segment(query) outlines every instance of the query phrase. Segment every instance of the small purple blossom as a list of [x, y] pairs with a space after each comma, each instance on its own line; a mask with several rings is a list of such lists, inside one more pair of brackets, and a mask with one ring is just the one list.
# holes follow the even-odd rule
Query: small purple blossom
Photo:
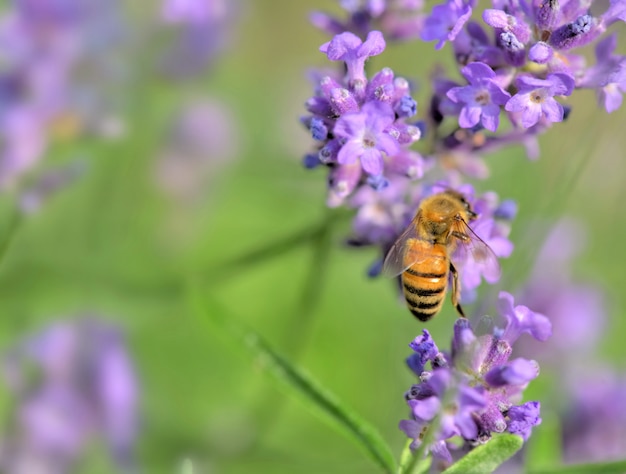
[[480, 122], [488, 130], [496, 132], [499, 122], [500, 106], [504, 105], [510, 98], [510, 94], [502, 89], [495, 80], [495, 72], [488, 66], [479, 62], [474, 62], [464, 67], [461, 72], [468, 82], [468, 86], [451, 88], [447, 93], [447, 97], [454, 102], [464, 104], [459, 116], [459, 125], [464, 128], [472, 128]]
[[389, 129], [395, 119], [395, 114], [389, 105], [381, 102], [368, 102], [362, 108], [360, 112], [342, 115], [334, 127], [334, 135], [344, 142], [337, 156], [338, 164], [351, 164], [359, 160], [364, 171], [371, 175], [376, 176], [383, 173], [383, 153], [389, 156], [399, 152], [399, 144], [389, 133]]
[[327, 54], [328, 59], [334, 61], [342, 61], [346, 64], [348, 81], [350, 85], [358, 89], [364, 87], [366, 80], [364, 68], [365, 62], [369, 57], [381, 54], [384, 50], [386, 45], [382, 34], [378, 31], [373, 31], [368, 34], [366, 41], [363, 42], [359, 37], [349, 32], [345, 32], [336, 36], [329, 42], [325, 43], [320, 47], [320, 51]]
[[447, 0], [443, 4], [434, 6], [432, 10], [431, 15], [426, 18], [423, 29], [421, 33], [421, 39], [425, 41], [430, 41], [437, 40], [436, 49], [441, 49], [447, 41], [452, 41], [457, 37], [463, 26], [471, 16], [473, 1], [455, 0]]
[[507, 111], [521, 113], [521, 123], [524, 128], [529, 128], [538, 123], [542, 117], [549, 123], [563, 121], [564, 113], [563, 106], [553, 98], [558, 95], [570, 95], [574, 86], [574, 80], [571, 76], [561, 73], [555, 73], [547, 76], [545, 80], [527, 76], [519, 76], [516, 82], [519, 91], [504, 105]]

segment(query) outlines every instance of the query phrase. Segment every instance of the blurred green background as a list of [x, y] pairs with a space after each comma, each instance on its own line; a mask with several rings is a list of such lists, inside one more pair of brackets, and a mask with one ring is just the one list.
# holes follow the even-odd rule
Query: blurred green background
[[[399, 454], [406, 440], [396, 424], [408, 414], [402, 395], [414, 380], [404, 363], [410, 341], [425, 327], [409, 316], [388, 281], [367, 279], [366, 270], [377, 250], [346, 248], [343, 244], [350, 232], [349, 218], [339, 217], [327, 231], [296, 246], [275, 245], [298, 234], [311, 235], [330, 215], [325, 206], [325, 171], [303, 169], [300, 156], [312, 149], [312, 141], [298, 120], [313, 89], [305, 75], [310, 68], [330, 66], [317, 47], [329, 39], [309, 25], [307, 15], [313, 9], [341, 12], [333, 0], [300, 2], [278, 0], [241, 2], [227, 47], [205, 74], [191, 82], [170, 82], [141, 71], [141, 81], [128, 99], [126, 134], [115, 143], [87, 139], [55, 143], [45, 159], [51, 163], [79, 155], [89, 162], [85, 176], [50, 199], [37, 214], [14, 218], [12, 196], [4, 195], [2, 209], [5, 249], [0, 270], [0, 339], [3, 348], [52, 321], [90, 311], [123, 326], [140, 379], [142, 428], [139, 449], [144, 473], [179, 472], [184, 459], [191, 459], [195, 472], [350, 473], [379, 472], [356, 445], [303, 404], [275, 386], [240, 346], [209, 322], [189, 293], [190, 282], [198, 282], [228, 317], [242, 321], [266, 338], [278, 352], [293, 360], [374, 425]], [[626, 202], [624, 108], [610, 115], [597, 107], [593, 93], [582, 91], [571, 97], [572, 116], [541, 138], [541, 158], [530, 162], [520, 146], [487, 157], [492, 176], [475, 186], [518, 201], [520, 210], [510, 237], [517, 249], [503, 264], [504, 277], [499, 287], [513, 292], [522, 284], [543, 237], [534, 231], [536, 222], [551, 222], [566, 214], [583, 220], [589, 231], [586, 250], [575, 263], [576, 277], [602, 285], [609, 298], [606, 342], [597, 348], [597, 357], [625, 370], [624, 344], [626, 295], [623, 291], [626, 230], [623, 207]], [[191, 199], [173, 197], [158, 184], [158, 162], [172, 121], [184, 103], [209, 100], [231, 111], [234, 151], [227, 161], [208, 155], [215, 162]], [[450, 62], [449, 46], [435, 56], [433, 44], [413, 42], [391, 45], [369, 64], [372, 71], [389, 65], [397, 74], [416, 80], [419, 115], [429, 90], [426, 79], [435, 61]], [[448, 302], [443, 313], [427, 326], [441, 346], [447, 346], [455, 316]], [[98, 473], [112, 470], [101, 448], [95, 447], [79, 472]], [[541, 398], [553, 388], [547, 380], [527, 395]], [[497, 289], [482, 287], [481, 295], [494, 295]], [[254, 253], [265, 248], [275, 249], [272, 255]], [[557, 408], [547, 403], [544, 413]]]

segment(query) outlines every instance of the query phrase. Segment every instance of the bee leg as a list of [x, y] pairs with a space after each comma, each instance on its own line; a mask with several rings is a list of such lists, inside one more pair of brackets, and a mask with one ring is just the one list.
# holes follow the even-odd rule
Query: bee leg
[[460, 293], [460, 285], [458, 272], [452, 263], [450, 261], [450, 271], [452, 275], [453, 279], [452, 284], [452, 290], [451, 295], [452, 303], [455, 307], [461, 317], [465, 318], [466, 317], [463, 311], [459, 301]]

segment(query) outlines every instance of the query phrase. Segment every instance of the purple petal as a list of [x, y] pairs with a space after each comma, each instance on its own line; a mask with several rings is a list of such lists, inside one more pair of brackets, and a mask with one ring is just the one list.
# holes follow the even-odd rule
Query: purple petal
[[616, 34], [611, 34], [604, 39], [598, 42], [596, 46], [595, 51], [596, 58], [598, 63], [603, 63], [609, 60], [613, 51], [614, 51], [617, 45], [617, 39]]
[[407, 402], [412, 412], [416, 419], [425, 421], [429, 421], [433, 419], [439, 412], [441, 408], [441, 402], [437, 396], [433, 396], [421, 400], [417, 400], [413, 399]]
[[564, 115], [564, 110], [562, 105], [552, 98], [547, 98], [541, 105], [541, 109], [544, 115], [549, 122], [562, 122]]
[[480, 121], [480, 117], [483, 109], [479, 106], [466, 106], [462, 108], [459, 117], [459, 125], [463, 128], [471, 128], [475, 126]]
[[505, 110], [512, 112], [520, 112], [525, 110], [528, 106], [530, 102], [530, 93], [518, 93], [506, 102], [505, 106]]
[[463, 68], [461, 72], [470, 84], [475, 85], [481, 81], [481, 80], [495, 78], [495, 72], [487, 65], [481, 62], [472, 62]]
[[338, 153], [337, 160], [339, 164], [343, 165], [347, 165], [355, 163], [357, 159], [361, 157], [364, 151], [360, 141], [352, 140], [345, 143], [341, 148]]
[[530, 435], [532, 427], [541, 423], [540, 412], [540, 403], [536, 401], [531, 401], [519, 406], [514, 406], [509, 409], [507, 414], [509, 419], [508, 429], [510, 433], [521, 435], [525, 441]]
[[492, 132], [496, 132], [499, 124], [500, 107], [492, 104], [485, 106], [482, 110], [482, 117], [481, 122], [484, 127], [488, 130]]
[[555, 73], [547, 76], [546, 80], [549, 81], [551, 85], [550, 89], [553, 95], [570, 95], [574, 88], [575, 84], [575, 80], [571, 75], [563, 73]]
[[357, 36], [350, 32], [345, 32], [335, 36], [330, 42], [325, 43], [320, 47], [320, 51], [327, 54], [329, 60], [344, 60], [353, 55], [355, 49], [359, 47], [362, 43], [361, 39]]
[[414, 356], [418, 356], [415, 362], [420, 362], [412, 368], [418, 376], [422, 373], [427, 362], [433, 360], [440, 351], [434, 342], [428, 330], [424, 329], [422, 335], [416, 337], [409, 345], [415, 352]]
[[522, 115], [522, 124], [524, 128], [529, 128], [536, 124], [540, 119], [542, 115], [542, 105], [534, 103], [530, 103], [524, 111]]
[[365, 127], [365, 121], [366, 119], [365, 115], [358, 113], [351, 113], [343, 116], [338, 119], [333, 129], [333, 133], [337, 138], [352, 139], [360, 135]]
[[430, 451], [432, 454], [434, 459], [439, 459], [437, 460], [443, 461], [444, 465], [452, 463], [452, 457], [450, 452], [444, 440], [440, 440], [433, 443], [430, 447]]
[[520, 358], [513, 360], [502, 366], [492, 368], [485, 376], [485, 380], [493, 387], [500, 387], [508, 385], [522, 385], [537, 377], [539, 373], [539, 368], [536, 362]]
[[504, 11], [496, 9], [485, 9], [482, 15], [482, 17], [486, 24], [494, 28], [503, 29], [507, 28], [509, 25], [509, 16]]
[[366, 148], [361, 156], [361, 163], [363, 170], [372, 175], [378, 175], [382, 174], [383, 170], [383, 162], [380, 150], [373, 148]]
[[386, 44], [383, 35], [380, 31], [371, 31], [368, 35], [365, 42], [358, 48], [358, 57], [369, 57], [381, 54], [385, 50]]
[[617, 88], [614, 84], [610, 84], [598, 90], [598, 100], [605, 108], [608, 113], [611, 113], [615, 111], [620, 108], [623, 99], [622, 94], [618, 87]]
[[385, 152], [389, 157], [393, 156], [400, 151], [400, 146], [397, 140], [387, 133], [382, 133], [377, 137], [376, 148], [381, 151]]
[[549, 319], [542, 314], [533, 312], [525, 306], [514, 306], [514, 300], [512, 295], [503, 291], [499, 293], [497, 305], [498, 312], [507, 319], [507, 325], [502, 338], [512, 344], [523, 332], [529, 332], [536, 340], [545, 341], [552, 335], [552, 325]]

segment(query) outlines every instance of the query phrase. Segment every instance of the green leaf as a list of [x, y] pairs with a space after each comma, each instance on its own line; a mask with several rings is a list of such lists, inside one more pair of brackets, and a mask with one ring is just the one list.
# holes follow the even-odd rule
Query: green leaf
[[484, 474], [492, 472], [504, 462], [515, 454], [523, 446], [523, 439], [517, 435], [507, 434], [501, 434], [494, 437], [487, 443], [476, 448], [447, 469], [443, 474]]
[[386, 472], [391, 473], [395, 472], [395, 460], [389, 447], [374, 427], [341, 402], [338, 398], [303, 370], [294, 366], [276, 352], [270, 346], [259, 334], [244, 325], [218, 305], [205, 291], [203, 295], [199, 284], [191, 284], [191, 297], [197, 313], [205, 320], [213, 323], [223, 330], [236, 342], [238, 347], [244, 347], [254, 359], [257, 365], [270, 375], [292, 394], [302, 399], [305, 403], [323, 414], [366, 451], [369, 456]]
[[587, 474], [591, 473], [596, 474], [624, 474], [626, 471], [626, 460], [612, 462], [591, 464], [584, 464], [570, 465], [548, 468], [543, 467], [539, 469], [532, 469], [528, 470], [528, 474]]

